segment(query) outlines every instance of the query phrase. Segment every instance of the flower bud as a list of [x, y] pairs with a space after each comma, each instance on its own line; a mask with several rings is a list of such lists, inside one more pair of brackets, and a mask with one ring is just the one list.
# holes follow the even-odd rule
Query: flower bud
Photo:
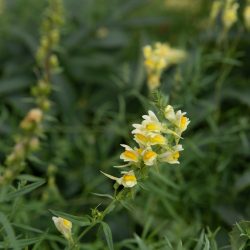
[[52, 219], [55, 225], [59, 232], [61, 232], [66, 239], [69, 240], [72, 238], [71, 232], [72, 226], [72, 222], [61, 217], [54, 217], [53, 215]]

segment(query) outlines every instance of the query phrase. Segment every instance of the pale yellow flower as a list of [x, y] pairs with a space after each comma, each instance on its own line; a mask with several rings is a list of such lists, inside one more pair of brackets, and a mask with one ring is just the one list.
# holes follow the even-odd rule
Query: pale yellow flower
[[157, 153], [153, 151], [150, 149], [146, 149], [142, 154], [144, 163], [145, 165], [150, 166], [154, 165], [155, 161], [156, 163], [157, 157]]
[[186, 130], [188, 125], [190, 122], [190, 120], [185, 116], [186, 114], [186, 112], [181, 112], [183, 111], [179, 110], [175, 113], [173, 107], [170, 105], [168, 105], [165, 109], [164, 114], [166, 119], [173, 123], [178, 129], [178, 134], [180, 134]]
[[139, 161], [139, 156], [140, 156], [139, 152], [137, 148], [136, 149], [132, 149], [130, 146], [123, 144], [120, 145], [125, 148], [125, 151], [120, 155], [120, 159], [124, 160], [126, 162], [135, 162], [135, 163]]
[[164, 111], [165, 118], [170, 121], [172, 122], [176, 120], [176, 115], [174, 110], [172, 106], [171, 105], [167, 105], [167, 106]]
[[168, 151], [160, 155], [159, 156], [159, 160], [163, 162], [166, 162], [170, 164], [178, 164], [180, 163], [178, 159], [179, 159], [180, 153], [178, 152], [183, 150], [183, 148], [181, 144], [174, 146], [172, 151]]
[[61, 232], [66, 239], [69, 240], [71, 239], [72, 222], [61, 217], [54, 217], [53, 215], [52, 220], [53, 220], [55, 225], [59, 232]]
[[238, 18], [237, 15], [237, 11], [239, 7], [239, 4], [234, 0], [227, 0], [226, 3], [226, 5], [222, 15], [222, 21], [224, 26], [226, 30], [228, 30], [234, 25]]
[[166, 44], [157, 42], [152, 46], [148, 45], [143, 48], [144, 60], [144, 65], [147, 72], [147, 78], [148, 86], [151, 91], [155, 89], [160, 86], [160, 78], [163, 71], [165, 69], [170, 65], [179, 63], [185, 59], [186, 55], [186, 53], [182, 50], [171, 48], [169, 44]]
[[147, 135], [152, 132], [161, 132], [163, 129], [163, 127], [161, 123], [158, 119], [156, 115], [155, 115], [153, 111], [148, 111], [148, 115], [143, 115], [143, 119], [144, 119], [141, 124], [135, 124], [131, 125], [135, 128], [132, 132], [132, 134], [138, 134]]
[[176, 117], [176, 124], [179, 129], [180, 133], [184, 132], [187, 128], [187, 127], [190, 122], [189, 118], [188, 118], [185, 116], [186, 112], [181, 112], [181, 110], [179, 110], [178, 112], [177, 110]]
[[137, 183], [137, 180], [133, 170], [129, 171], [122, 171], [123, 176], [119, 178], [105, 173], [103, 171], [102, 173], [107, 177], [111, 179], [116, 181], [119, 185], [123, 185], [126, 188], [130, 188], [134, 187]]

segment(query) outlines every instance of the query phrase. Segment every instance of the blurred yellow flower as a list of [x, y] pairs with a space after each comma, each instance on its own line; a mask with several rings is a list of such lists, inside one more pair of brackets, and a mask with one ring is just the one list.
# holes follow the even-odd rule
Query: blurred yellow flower
[[[126, 162], [126, 164], [113, 167], [120, 168], [129, 167], [134, 170], [120, 172], [123, 176], [117, 177], [101, 172], [107, 177], [115, 181], [119, 184], [127, 188], [133, 188], [137, 183], [136, 175], [143, 178], [143, 171], [141, 171], [146, 166], [152, 166], [157, 164], [157, 162], [164, 162], [172, 164], [179, 164], [179, 158], [180, 154], [179, 151], [183, 150], [182, 145], [178, 143], [181, 138], [181, 133], [186, 130], [187, 127], [190, 122], [188, 118], [184, 115], [187, 113], [180, 110], [175, 112], [172, 106], [168, 105], [163, 111], [166, 119], [159, 120], [155, 113], [149, 109], [148, 114], [142, 116], [143, 119], [141, 123], [137, 124], [133, 124], [134, 129], [132, 131], [135, 140], [140, 146], [133, 148], [125, 144], [120, 145], [126, 149], [121, 153], [120, 158]], [[147, 53], [151, 54], [151, 49], [147, 48]], [[165, 53], [164, 48], [161, 53]]]
[[172, 48], [167, 44], [159, 43], [160, 42], [156, 43], [152, 46], [148, 45], [143, 48], [144, 60], [144, 64], [146, 69], [148, 86], [151, 91], [155, 89], [160, 86], [160, 78], [163, 71], [165, 69], [170, 66], [170, 65], [179, 63], [185, 59], [186, 55], [186, 53], [182, 50], [180, 50]]
[[54, 217], [53, 215], [52, 219], [55, 225], [59, 232], [61, 232], [66, 239], [69, 240], [72, 238], [71, 233], [72, 226], [72, 222], [61, 217]]
[[239, 4], [234, 0], [227, 0], [226, 3], [222, 16], [222, 21], [224, 26], [226, 30], [228, 30], [234, 25], [238, 18], [237, 15], [237, 11], [239, 7]]

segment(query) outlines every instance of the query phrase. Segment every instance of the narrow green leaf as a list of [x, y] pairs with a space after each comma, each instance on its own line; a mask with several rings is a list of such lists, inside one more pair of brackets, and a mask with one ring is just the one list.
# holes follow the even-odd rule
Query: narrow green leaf
[[110, 228], [108, 224], [104, 222], [101, 222], [102, 227], [107, 243], [109, 250], [114, 250], [112, 235], [111, 229]]
[[234, 226], [232, 232], [231, 230], [230, 236], [231, 246], [232, 250], [241, 250], [246, 249], [247, 244], [250, 239], [250, 221], [241, 221]]
[[202, 230], [201, 234], [197, 243], [194, 249], [195, 250], [202, 250], [202, 248], [204, 241], [204, 230]]
[[137, 243], [140, 250], [149, 250], [149, 249], [146, 245], [144, 241], [137, 235], [135, 233], [135, 238]]
[[18, 197], [26, 194], [29, 193], [34, 190], [41, 186], [45, 183], [45, 180], [41, 180], [36, 182], [35, 182], [31, 184], [27, 185], [23, 187], [18, 190], [11, 192], [5, 197], [5, 201], [9, 201]]
[[[11, 225], [11, 224], [7, 218], [4, 213], [0, 212], [0, 223], [2, 224], [5, 231], [9, 240], [9, 245], [13, 248], [11, 249], [18, 250], [20, 249], [18, 243], [16, 239], [15, 233]], [[6, 245], [5, 246], [6, 248]]]
[[111, 195], [107, 194], [95, 193], [91, 193], [94, 195], [101, 197], [105, 197], [109, 198], [113, 200], [113, 197]]

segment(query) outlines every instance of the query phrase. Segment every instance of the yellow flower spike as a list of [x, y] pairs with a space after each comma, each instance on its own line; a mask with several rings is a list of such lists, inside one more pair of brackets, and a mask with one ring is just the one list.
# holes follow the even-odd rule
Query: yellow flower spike
[[155, 162], [157, 158], [157, 153], [151, 150], [152, 149], [148, 149], [144, 151], [143, 154], [143, 160], [145, 165], [150, 166], [154, 165]]
[[125, 151], [120, 155], [120, 159], [124, 160], [126, 162], [138, 162], [139, 160], [139, 155], [138, 151], [133, 149], [127, 145], [123, 144], [120, 145], [125, 148]]
[[71, 232], [72, 228], [72, 222], [61, 217], [54, 217], [53, 215], [52, 219], [55, 225], [59, 232], [61, 232], [63, 235], [67, 240], [71, 240], [72, 238]]
[[101, 171], [101, 173], [102, 173], [107, 177], [111, 179], [116, 181], [119, 185], [122, 185], [127, 188], [131, 188], [135, 186], [137, 184], [137, 180], [135, 175], [133, 171], [133, 170], [129, 171], [125, 171], [121, 172], [123, 175], [123, 176], [119, 178], [105, 173]]

